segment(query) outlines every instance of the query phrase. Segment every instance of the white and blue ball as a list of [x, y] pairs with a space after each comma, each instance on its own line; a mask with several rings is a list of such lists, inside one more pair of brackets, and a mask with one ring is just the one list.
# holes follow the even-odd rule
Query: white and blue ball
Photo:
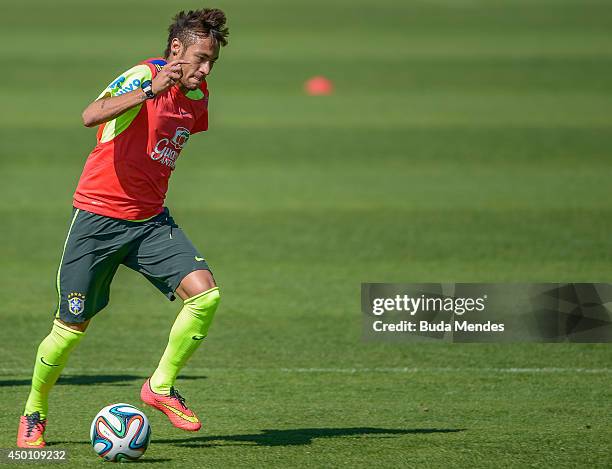
[[144, 454], [150, 442], [151, 430], [148, 420], [145, 414], [134, 406], [122, 402], [104, 407], [95, 417], [91, 426], [91, 442], [95, 452], [106, 461], [117, 462], [127, 460], [136, 460]]

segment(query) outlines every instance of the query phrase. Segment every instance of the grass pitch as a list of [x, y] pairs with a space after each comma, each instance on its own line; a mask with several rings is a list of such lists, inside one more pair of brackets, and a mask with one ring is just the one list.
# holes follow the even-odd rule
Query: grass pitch
[[[176, 219], [209, 260], [224, 294], [209, 338], [185, 370], [177, 386], [206, 422], [200, 434], [187, 434], [170, 427], [162, 416], [147, 410], [153, 429], [153, 442], [141, 463], [169, 467], [328, 467], [332, 466], [485, 467], [610, 467], [611, 351], [608, 345], [367, 345], [360, 340], [359, 283], [366, 281], [397, 282], [610, 281], [612, 269], [612, 193], [610, 183], [612, 136], [612, 4], [595, 0], [354, 1], [250, 2], [216, 2], [229, 14], [230, 42], [210, 79], [211, 132], [192, 137], [177, 163], [167, 203]], [[55, 300], [54, 278], [70, 216], [71, 195], [95, 136], [80, 124], [80, 111], [122, 70], [163, 50], [165, 29], [175, 9], [204, 6], [190, 0], [179, 6], [158, 0], [142, 5], [112, 1], [98, 3], [37, 1], [14, 3], [2, 8], [0, 35], [4, 47], [0, 94], [0, 167], [3, 176], [1, 270], [3, 289], [0, 316], [0, 448], [14, 445], [18, 419], [27, 394], [35, 347], [48, 332]], [[139, 385], [155, 368], [177, 309], [136, 274], [121, 268], [112, 289], [112, 304], [95, 319], [51, 397], [47, 437], [54, 448], [68, 448], [71, 468], [100, 463], [87, 442], [90, 421], [100, 408], [112, 402], [138, 403]], [[331, 97], [308, 98], [301, 89], [306, 78], [321, 74], [333, 79], [337, 92]]]

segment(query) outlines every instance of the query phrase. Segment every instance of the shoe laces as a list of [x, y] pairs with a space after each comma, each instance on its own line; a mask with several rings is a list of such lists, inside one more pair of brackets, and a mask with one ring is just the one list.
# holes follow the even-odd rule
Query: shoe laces
[[177, 399], [180, 402], [184, 409], [186, 409], [187, 408], [185, 404], [185, 398], [181, 396], [177, 390], [173, 387], [171, 387], [170, 390], [170, 396]]
[[37, 411], [30, 414], [26, 415], [26, 425], [27, 423], [26, 432], [26, 437], [30, 437], [33, 430], [39, 425], [42, 427], [42, 423], [40, 417], [40, 413]]

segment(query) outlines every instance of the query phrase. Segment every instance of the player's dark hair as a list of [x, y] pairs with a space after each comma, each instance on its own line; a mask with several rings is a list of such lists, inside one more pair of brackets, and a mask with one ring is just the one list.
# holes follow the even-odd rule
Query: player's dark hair
[[173, 23], [169, 26], [168, 31], [169, 32], [165, 57], [169, 57], [171, 49], [171, 43], [173, 38], [177, 38], [187, 47], [195, 42], [195, 37], [199, 36], [204, 37], [210, 37], [222, 46], [226, 46], [228, 42], [229, 29], [225, 27], [226, 19], [225, 13], [219, 9], [207, 9], [184, 11], [179, 12], [173, 19]]

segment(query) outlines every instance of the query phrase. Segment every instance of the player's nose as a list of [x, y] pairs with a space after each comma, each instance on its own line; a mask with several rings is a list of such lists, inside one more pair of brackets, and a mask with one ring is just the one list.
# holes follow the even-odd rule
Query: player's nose
[[209, 62], [205, 62], [202, 66], [200, 70], [202, 74], [203, 74], [206, 76], [210, 74], [212, 67], [211, 63]]

